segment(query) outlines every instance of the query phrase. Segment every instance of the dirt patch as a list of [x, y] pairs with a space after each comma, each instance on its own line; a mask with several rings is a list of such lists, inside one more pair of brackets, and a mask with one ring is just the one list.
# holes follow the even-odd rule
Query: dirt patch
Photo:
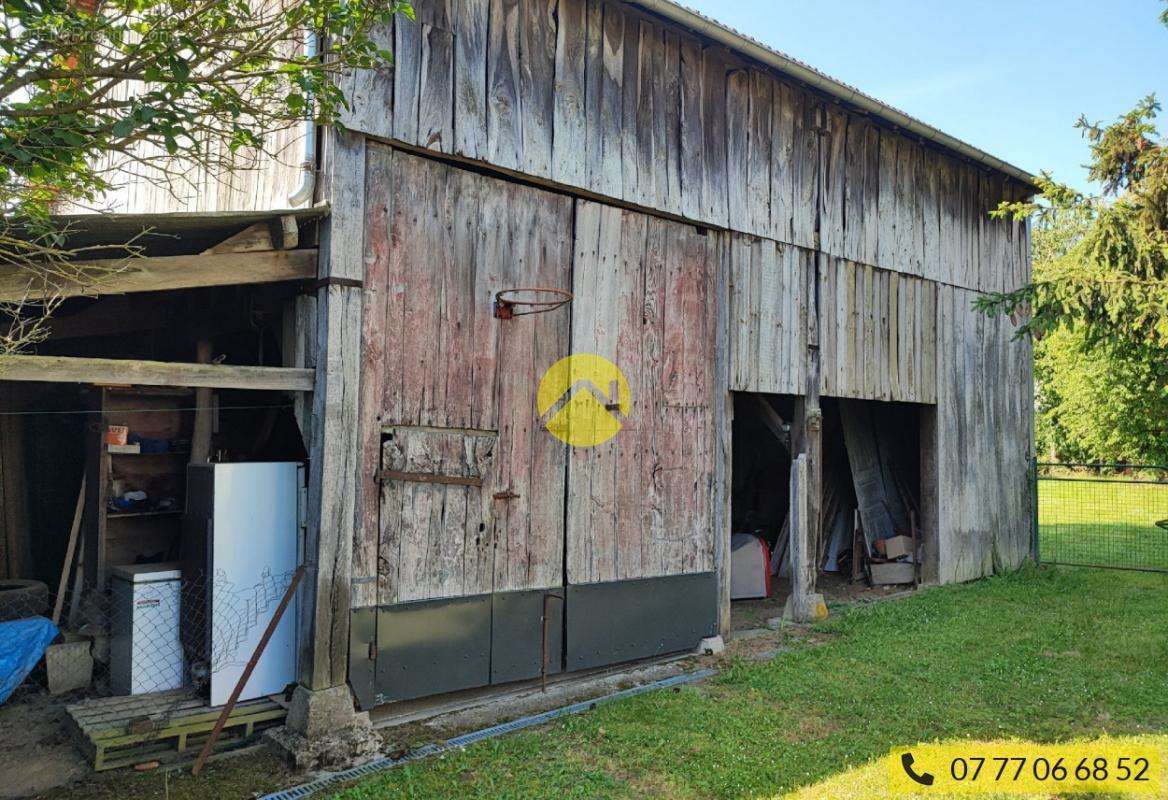
[[251, 798], [300, 781], [287, 770], [281, 759], [262, 751], [221, 758], [208, 764], [197, 779], [190, 774], [190, 766], [140, 773], [129, 770], [117, 770], [101, 774], [92, 774], [87, 778], [36, 796], [48, 800], [121, 800], [132, 797], [136, 800], [204, 800], [208, 798]]
[[0, 752], [5, 755], [0, 761], [0, 797], [7, 798], [34, 796], [51, 788], [89, 774], [89, 767], [71, 740], [65, 728], [64, 702], [44, 692], [22, 694], [9, 700], [0, 710]]
[[58, 698], [39, 691], [21, 693], [0, 708], [0, 794], [0, 798], [44, 798], [48, 800], [119, 800], [125, 798], [166, 798], [170, 800], [214, 798], [245, 798], [293, 783], [293, 777], [280, 760], [262, 751], [251, 750], [233, 757], [220, 757], [211, 762], [199, 778], [191, 778], [189, 765], [143, 773], [126, 769], [95, 773], [70, 736], [66, 723], [65, 707], [73, 698]]
[[[782, 616], [787, 596], [790, 592], [789, 580], [777, 578], [772, 584], [771, 596], [764, 598], [732, 601], [732, 628], [736, 631], [764, 627], [769, 619]], [[838, 573], [828, 573], [818, 576], [816, 590], [823, 594], [829, 606], [859, 602], [873, 602], [903, 593], [909, 586], [869, 586], [862, 581], [853, 583]]]

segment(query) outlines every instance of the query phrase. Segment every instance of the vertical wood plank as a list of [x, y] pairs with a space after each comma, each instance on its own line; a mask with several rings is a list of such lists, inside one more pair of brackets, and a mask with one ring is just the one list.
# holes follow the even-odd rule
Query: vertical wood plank
[[418, 95], [419, 99], [417, 141], [420, 146], [442, 152], [452, 152], [454, 147], [454, 45], [452, 32], [430, 25], [422, 25], [421, 37], [420, 68]]
[[702, 119], [704, 133], [703, 170], [703, 220], [723, 225], [728, 224], [727, 139], [727, 78], [728, 68], [724, 51], [717, 47], [709, 46], [703, 52]]
[[705, 131], [702, 103], [704, 74], [702, 66], [702, 47], [696, 40], [683, 36], [680, 41], [680, 77], [679, 88], [680, 110], [680, 177], [682, 197], [681, 204], [682, 214], [691, 219], [700, 219], [704, 217], [703, 211]]
[[519, 169], [522, 163], [522, 135], [519, 92], [521, 67], [519, 50], [520, 0], [491, 0], [488, 30], [487, 82], [488, 88], [487, 121], [487, 158], [492, 163], [508, 169]]
[[586, 78], [585, 66], [586, 61], [588, 26], [586, 0], [560, 0], [557, 17], [555, 61], [555, 83], [553, 117], [553, 129], [552, 178], [559, 182], [582, 187], [587, 186], [587, 135], [588, 119], [585, 108]]
[[820, 247], [824, 252], [835, 255], [844, 255], [845, 217], [845, 178], [846, 174], [845, 147], [847, 140], [848, 119], [846, 114], [835, 104], [826, 104], [824, 129], [820, 138], [820, 162], [822, 194], [820, 198]]
[[774, 82], [773, 87], [773, 97], [771, 161], [771, 188], [770, 195], [771, 205], [770, 236], [780, 242], [793, 243], [794, 195], [794, 154], [795, 118], [797, 107], [797, 96], [795, 91], [788, 83]]
[[820, 142], [818, 120], [820, 103], [807, 93], [797, 92], [798, 104], [795, 109], [793, 141], [793, 222], [792, 242], [802, 247], [815, 248], [815, 241], [819, 178], [819, 154]]
[[487, 30], [490, 12], [490, 0], [460, 0], [452, 17], [455, 53], [454, 86], [454, 153], [473, 159], [481, 159], [487, 157], [487, 85]]
[[750, 232], [750, 196], [748, 192], [749, 179], [750, 133], [750, 75], [745, 69], [731, 69], [726, 77], [726, 117], [728, 209], [730, 227], [735, 230]]
[[555, 106], [553, 94], [560, 90], [556, 82], [557, 0], [520, 0], [520, 52], [518, 90], [521, 138], [519, 164], [523, 172], [540, 177], [550, 177], [552, 173], [552, 159]]

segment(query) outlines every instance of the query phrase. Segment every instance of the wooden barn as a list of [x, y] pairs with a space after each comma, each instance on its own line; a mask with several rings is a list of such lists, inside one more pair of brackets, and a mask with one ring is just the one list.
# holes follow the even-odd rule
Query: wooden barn
[[[60, 328], [36, 355], [7, 359], [4, 382], [193, 386], [204, 395], [289, 396], [292, 416], [280, 454], [308, 464], [299, 680], [307, 694], [349, 686], [360, 708], [689, 650], [730, 627], [732, 535], [755, 534], [780, 565], [775, 579], [808, 596], [822, 570], [858, 571], [877, 541], [910, 534], [914, 577], [929, 583], [970, 580], [1019, 565], [1029, 554], [1034, 499], [1028, 478], [1032, 444], [1031, 348], [1007, 319], [986, 317], [972, 306], [979, 294], [1016, 288], [1031, 275], [1027, 225], [988, 216], [997, 203], [1033, 193], [1030, 175], [669, 0], [418, 0], [416, 22], [401, 19], [383, 36], [396, 55], [395, 68], [347, 78], [352, 108], [344, 129], [312, 132], [309, 208], [290, 212], [287, 197], [303, 178], [294, 139], [283, 162], [262, 163], [227, 187], [208, 182], [177, 196], [143, 177], [109, 198], [118, 213], [94, 225], [168, 224], [176, 235], [143, 271], [61, 309]], [[618, 367], [628, 391], [591, 386], [620, 431], [596, 446], [573, 446], [552, 435], [536, 396], [546, 370], [573, 354], [596, 354]], [[233, 247], [268, 224], [293, 238]]]

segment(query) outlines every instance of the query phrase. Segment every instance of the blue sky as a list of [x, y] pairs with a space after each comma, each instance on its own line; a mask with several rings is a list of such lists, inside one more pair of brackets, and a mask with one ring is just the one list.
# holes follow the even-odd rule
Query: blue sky
[[1059, 179], [1085, 189], [1087, 148], [1073, 124], [1081, 112], [1093, 119], [1109, 120], [1130, 109], [1143, 96], [1154, 91], [1167, 108], [1160, 116], [1161, 133], [1168, 136], [1168, 29], [1157, 20], [1165, 5], [1159, 0], [965, 0], [681, 0], [692, 7], [932, 125], [1029, 171], [1052, 170]]

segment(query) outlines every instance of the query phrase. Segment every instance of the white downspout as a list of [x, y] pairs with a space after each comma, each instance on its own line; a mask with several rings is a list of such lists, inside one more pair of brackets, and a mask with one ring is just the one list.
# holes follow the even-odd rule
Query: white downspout
[[[310, 94], [306, 103], [306, 116], [303, 124], [304, 128], [300, 183], [287, 199], [290, 208], [311, 204], [314, 195], [316, 171], [316, 126], [313, 113], [313, 99]], [[311, 30], [306, 45], [306, 54], [309, 59], [316, 58], [319, 49], [318, 32]]]

